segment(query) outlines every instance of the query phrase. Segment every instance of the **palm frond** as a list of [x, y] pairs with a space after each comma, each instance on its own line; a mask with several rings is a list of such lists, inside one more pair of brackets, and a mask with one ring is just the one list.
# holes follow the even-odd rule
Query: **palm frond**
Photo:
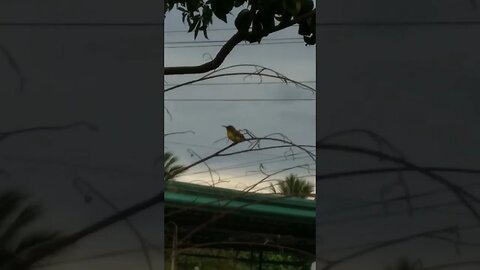
[[20, 211], [20, 212], [9, 225], [5, 229], [0, 237], [0, 244], [5, 245], [14, 239], [25, 227], [29, 225], [39, 217], [41, 213], [40, 207], [35, 205], [28, 205]]
[[32, 248], [37, 247], [42, 244], [49, 242], [58, 238], [60, 234], [57, 232], [41, 231], [37, 231], [39, 232], [34, 232], [22, 238], [18, 244], [15, 250], [16, 253], [20, 253]]

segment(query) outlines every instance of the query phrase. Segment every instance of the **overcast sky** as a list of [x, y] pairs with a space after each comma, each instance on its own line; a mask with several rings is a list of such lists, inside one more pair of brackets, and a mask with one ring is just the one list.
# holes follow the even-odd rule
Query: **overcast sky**
[[[224, 125], [231, 125], [240, 129], [247, 129], [259, 138], [272, 133], [282, 133], [297, 144], [315, 145], [315, 92], [299, 88], [292, 84], [287, 85], [278, 79], [252, 77], [238, 76], [230, 76], [200, 82], [199, 85], [188, 85], [165, 93], [165, 105], [170, 114], [166, 113], [164, 117], [165, 133], [190, 130], [196, 133], [166, 136], [165, 141], [166, 149], [175, 153], [185, 165], [198, 160], [198, 156], [191, 156], [188, 151], [192, 150], [200, 156], [204, 157], [228, 145]], [[227, 58], [222, 67], [240, 64], [254, 64], [271, 68], [293, 80], [304, 82], [311, 87], [315, 87], [315, 46], [305, 46], [302, 38], [298, 36], [295, 27], [269, 35], [261, 45], [244, 43], [239, 44]], [[281, 179], [290, 173], [295, 173], [302, 176], [309, 175], [306, 179], [314, 183], [315, 163], [307, 154], [295, 148], [296, 158], [285, 158], [285, 149], [274, 149], [213, 159], [207, 163], [216, 173], [213, 178], [229, 181], [217, 186], [236, 188], [243, 188], [260, 180], [263, 176], [258, 167], [262, 164], [270, 174], [280, 169], [302, 165], [308, 165], [310, 170], [296, 169], [277, 175], [274, 179]], [[187, 26], [181, 23], [181, 13], [173, 12], [167, 15], [165, 22], [165, 66], [192, 65], [200, 64], [215, 56], [220, 47], [234, 32], [234, 14], [227, 16], [228, 24], [216, 19], [208, 33], [209, 41], [200, 33], [196, 41], [193, 40], [193, 33], [184, 33]], [[206, 166], [199, 164], [177, 180], [198, 183], [211, 184], [212, 180]], [[166, 86], [198, 78], [202, 75], [180, 76], [165, 76]], [[251, 72], [256, 70], [251, 67], [243, 67], [230, 70], [233, 72]], [[248, 148], [247, 144], [233, 148], [239, 150]], [[261, 147], [272, 145], [264, 142]], [[195, 44], [201, 45], [197, 48], [191, 48]], [[249, 84], [237, 85], [244, 81]]]
[[[111, 214], [113, 210], [96, 197], [90, 205], [84, 202], [81, 194], [72, 183], [77, 177], [89, 182], [120, 208], [124, 208], [161, 191], [161, 177], [159, 169], [153, 165], [153, 160], [162, 152], [163, 127], [158, 119], [162, 117], [161, 90], [163, 83], [161, 71], [163, 59], [162, 44], [162, 25], [142, 26], [17, 26], [1, 24], [0, 29], [0, 44], [9, 50], [18, 64], [24, 78], [24, 92], [18, 90], [19, 79], [4, 54], [0, 54], [0, 132], [35, 126], [60, 125], [78, 121], [88, 121], [98, 126], [99, 132], [95, 133], [81, 127], [59, 132], [41, 132], [12, 137], [0, 143], [0, 168], [8, 172], [10, 176], [0, 175], [0, 188], [17, 187], [33, 195], [33, 200], [42, 203], [45, 209], [45, 216], [37, 227], [57, 229], [69, 234]], [[161, 19], [161, 3], [152, 1], [133, 4], [128, 1], [96, 1], [88, 3], [81, 1], [41, 1], [1, 1], [0, 6], [0, 22], [64, 23], [135, 23], [140, 22], [159, 23]], [[58, 264], [47, 269], [128, 269], [145, 267], [145, 261], [139, 249], [139, 243], [123, 222], [82, 240], [71, 250], [51, 261], [55, 262], [110, 252], [124, 252], [101, 259], [89, 259], [67, 264]], [[143, 235], [157, 246], [163, 240], [160, 233], [163, 223], [161, 207], [156, 206], [132, 218]], [[160, 269], [159, 254], [152, 251], [156, 269]]]
[[[479, 97], [479, 24], [423, 25], [410, 24], [400, 25], [352, 25], [348, 22], [443, 22], [479, 20], [479, 11], [472, 8], [469, 1], [414, 1], [338, 0], [319, 3], [318, 27], [317, 60], [317, 137], [341, 130], [355, 128], [369, 129], [386, 137], [412, 161], [420, 165], [435, 166], [451, 166], [479, 168], [480, 150], [478, 139], [480, 135], [478, 102]], [[317, 252], [325, 257], [338, 258], [357, 249], [344, 250], [345, 247], [372, 243], [453, 225], [468, 226], [478, 224], [464, 207], [448, 204], [459, 200], [447, 192], [412, 201], [414, 207], [425, 207], [415, 212], [413, 217], [408, 216], [406, 202], [390, 204], [390, 215], [386, 217], [381, 206], [350, 210], [344, 208], [352, 206], [359, 207], [369, 202], [381, 200], [381, 191], [387, 185], [398, 183], [397, 174], [355, 177], [317, 183]], [[478, 245], [461, 246], [461, 256], [457, 255], [452, 244], [430, 239], [421, 239], [378, 251], [335, 268], [341, 270], [366, 269], [379, 269], [403, 255], [422, 259], [425, 266], [478, 258]], [[333, 171], [390, 166], [390, 163], [351, 154], [318, 151], [318, 175]], [[412, 194], [443, 187], [430, 180], [409, 172], [404, 177]], [[476, 175], [441, 174], [460, 186], [479, 182]], [[376, 145], [360, 134], [337, 141], [375, 149]], [[461, 230], [461, 239], [473, 243], [479, 243], [478, 227]], [[405, 195], [400, 185], [389, 188], [386, 198]], [[469, 186], [468, 190], [479, 195], [478, 186]], [[476, 265], [454, 269], [479, 269]], [[335, 22], [347, 25], [325, 25]]]

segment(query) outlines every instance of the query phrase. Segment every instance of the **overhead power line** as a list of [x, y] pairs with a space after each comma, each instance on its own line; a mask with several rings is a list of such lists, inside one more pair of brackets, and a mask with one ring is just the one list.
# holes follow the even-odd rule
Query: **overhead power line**
[[386, 21], [382, 22], [376, 21], [357, 21], [335, 22], [317, 22], [316, 25], [319, 26], [374, 26], [372, 27], [379, 26], [431, 26], [454, 25], [480, 25], [480, 21], [459, 20], [457, 21]]
[[225, 102], [240, 102], [244, 101], [253, 102], [259, 101], [264, 102], [272, 102], [278, 101], [276, 102], [287, 101], [314, 101], [317, 99], [313, 98], [308, 98], [300, 99], [302, 98], [294, 99], [244, 99], [189, 99], [185, 98], [183, 99], [164, 99], [164, 101], [181, 101], [194, 102], [199, 101], [218, 102], [218, 101]]
[[164, 26], [164, 22], [0, 22], [0, 26], [10, 26], [15, 27], [19, 26], [40, 27], [47, 27], [70, 26], [78, 26], [82, 27], [101, 26], [109, 26], [132, 27], [143, 27], [160, 26]]
[[[303, 41], [283, 41], [281, 42], [271, 42], [251, 43], [240, 43], [236, 45], [239, 46], [247, 46], [245, 45], [252, 46], [273, 45], [277, 45], [294, 44], [305, 44], [305, 42]], [[167, 46], [163, 47], [166, 49], [175, 48], [190, 48], [194, 47], [196, 48], [215, 47], [221, 47], [225, 45], [223, 44], [214, 44], [210, 45], [194, 45], [174, 46]]]
[[[208, 32], [223, 31], [237, 31], [237, 29], [232, 27], [233, 28], [217, 28], [207, 29]], [[165, 33], [185, 33], [188, 31], [184, 29], [185, 30], [169, 30], [163, 32]], [[298, 28], [298, 25], [294, 25], [290, 27], [294, 27]]]
[[[220, 29], [207, 29], [208, 32], [223, 31], [235, 31], [238, 29], [234, 28], [222, 28]], [[185, 33], [188, 31], [184, 29], [185, 30], [169, 30], [163, 32], [165, 33]]]
[[[383, 21], [385, 22], [377, 21], [355, 21], [333, 22], [317, 22], [316, 26], [387, 26], [392, 25], [396, 26], [423, 25], [427, 26], [432, 25], [480, 25], [480, 21], [470, 20], [456, 20], [454, 21]], [[93, 22], [39, 22], [27, 21], [23, 22], [17, 21], [4, 21], [0, 22], [0, 26], [9, 26], [16, 27], [14, 26], [45, 27], [68, 26], [114, 26], [135, 27], [164, 26], [164, 22]], [[236, 28], [226, 28], [224, 29], [207, 29], [207, 31], [236, 31]], [[187, 29], [183, 30], [176, 30], [164, 31], [164, 33], [172, 33], [183, 32], [188, 33]]]
[[[222, 43], [222, 44], [228, 41], [229, 40], [205, 40], [203, 41], [172, 41], [164, 42], [165, 45], [174, 44], [188, 44], [211, 43]], [[304, 39], [297, 37], [290, 37], [288, 38], [271, 38], [261, 40], [263, 41], [284, 41], [295, 40], [299, 41]]]

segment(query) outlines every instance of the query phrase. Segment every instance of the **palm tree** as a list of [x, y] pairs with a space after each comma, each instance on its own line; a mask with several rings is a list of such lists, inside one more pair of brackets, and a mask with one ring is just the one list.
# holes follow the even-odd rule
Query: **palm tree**
[[409, 259], [405, 257], [400, 257], [394, 266], [388, 266], [387, 265], [386, 270], [418, 270], [422, 268], [422, 265], [420, 260], [416, 260], [414, 261]]
[[0, 192], [0, 269], [17, 270], [27, 270], [27, 268], [21, 267], [21, 258], [25, 256], [36, 248], [40, 247], [44, 244], [53, 240], [58, 239], [58, 233], [49, 231], [40, 231], [26, 232], [26, 227], [30, 225], [39, 218], [41, 213], [40, 209], [37, 205], [29, 204], [25, 205], [25, 201], [27, 196], [17, 191], [12, 190]]
[[182, 173], [183, 173], [184, 166], [176, 164], [178, 162], [178, 158], [171, 152], [165, 152], [164, 155], [164, 179], [165, 181], [174, 180], [176, 176], [177, 176]]
[[277, 187], [270, 183], [270, 189], [275, 193], [279, 193], [286, 196], [291, 196], [296, 197], [305, 198], [312, 194], [314, 190], [314, 185], [309, 182], [300, 178], [296, 174], [291, 174], [285, 178], [285, 180], [278, 181]]

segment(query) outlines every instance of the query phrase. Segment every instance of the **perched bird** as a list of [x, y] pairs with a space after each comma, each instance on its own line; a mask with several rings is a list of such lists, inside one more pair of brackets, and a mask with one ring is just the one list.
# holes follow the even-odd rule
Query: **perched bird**
[[232, 142], [237, 143], [244, 141], [245, 139], [244, 135], [239, 131], [234, 128], [233, 126], [229, 125], [227, 126], [222, 126], [225, 127], [227, 130], [227, 136]]

